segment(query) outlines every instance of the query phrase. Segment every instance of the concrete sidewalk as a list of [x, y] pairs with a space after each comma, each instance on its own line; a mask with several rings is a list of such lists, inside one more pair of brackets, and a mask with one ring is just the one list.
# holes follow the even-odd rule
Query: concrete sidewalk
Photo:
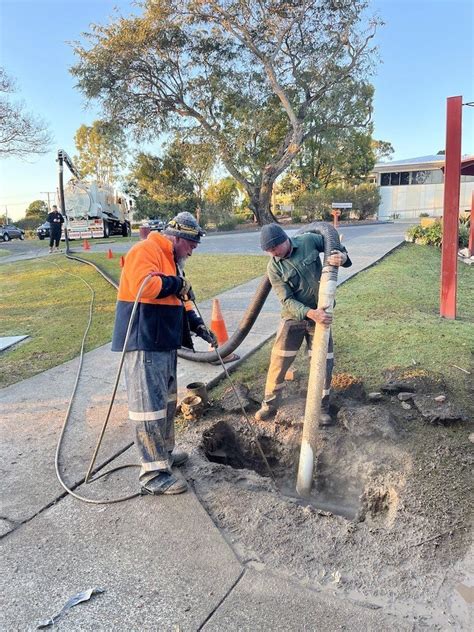
[[[4, 600], [0, 630], [33, 630], [39, 621], [57, 612], [73, 593], [99, 586], [107, 592], [72, 610], [57, 627], [66, 630], [188, 630], [207, 629], [234, 630], [335, 629], [345, 624], [354, 629], [386, 629], [395, 625], [388, 615], [301, 588], [298, 584], [269, 577], [268, 573], [251, 571], [235, 554], [191, 491], [179, 497], [140, 497], [122, 504], [93, 506], [65, 497], [53, 471], [55, 446], [74, 381], [77, 359], [0, 391], [2, 406], [2, 471], [3, 479], [1, 519], [3, 556], [6, 562], [2, 578]], [[106, 345], [87, 354], [65, 444], [64, 471], [69, 485], [76, 486], [82, 481], [106, 411], [119, 358]], [[136, 462], [135, 448], [129, 448], [132, 436], [123, 388], [121, 387], [98, 462], [107, 462], [118, 455], [113, 464]], [[368, 246], [364, 238], [351, 240], [349, 248], [354, 267], [341, 271], [339, 283], [377, 261], [403, 240], [395, 234]], [[254, 328], [237, 352], [243, 359], [274, 334], [279, 320], [279, 304], [271, 293]], [[79, 490], [83, 495], [112, 498], [137, 492], [136, 469], [127, 469]], [[219, 296], [229, 332], [233, 332], [259, 282], [254, 280]], [[179, 361], [180, 392], [189, 382], [215, 380], [222, 372], [220, 367]], [[201, 305], [204, 317], [209, 317], [210, 301]], [[397, 629], [406, 629], [396, 622]]]

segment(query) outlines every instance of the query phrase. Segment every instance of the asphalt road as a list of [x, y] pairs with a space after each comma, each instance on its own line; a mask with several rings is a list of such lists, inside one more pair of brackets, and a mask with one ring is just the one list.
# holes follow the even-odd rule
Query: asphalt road
[[[199, 247], [199, 253], [219, 254], [239, 254], [258, 255], [262, 254], [259, 243], [259, 231], [251, 231], [241, 232], [235, 231], [231, 233], [209, 234], [203, 239]], [[368, 224], [357, 226], [342, 226], [339, 231], [343, 238], [343, 243], [349, 247], [352, 240], [365, 236], [371, 239], [403, 236], [410, 224], [406, 223], [383, 223], [379, 224]], [[9, 253], [0, 257], [0, 264], [35, 258], [48, 255], [48, 242], [33, 240], [15, 240], [5, 243], [0, 243], [0, 251]], [[114, 237], [106, 241], [101, 239], [99, 243], [90, 240], [93, 252], [105, 252], [110, 248], [114, 253], [121, 254], [126, 253], [134, 243], [125, 238]], [[82, 252], [82, 242], [71, 242], [72, 251]], [[291, 237], [299, 228], [286, 230]]]

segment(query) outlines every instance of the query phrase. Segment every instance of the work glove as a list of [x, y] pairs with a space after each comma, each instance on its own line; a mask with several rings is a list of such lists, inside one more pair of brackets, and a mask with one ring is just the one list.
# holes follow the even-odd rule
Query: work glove
[[203, 324], [198, 326], [198, 327], [196, 332], [198, 336], [210, 344], [214, 348], [218, 348], [218, 342], [217, 338], [214, 333]]
[[185, 277], [181, 277], [183, 284], [181, 289], [178, 294], [178, 297], [184, 301], [189, 300], [193, 301], [195, 298], [195, 296], [190, 283]]

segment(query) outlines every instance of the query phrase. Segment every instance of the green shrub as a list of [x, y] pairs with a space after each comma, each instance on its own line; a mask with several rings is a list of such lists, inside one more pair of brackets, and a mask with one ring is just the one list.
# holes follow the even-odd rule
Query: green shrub
[[[406, 241], [413, 242], [423, 245], [431, 245], [439, 248], [442, 244], [442, 224], [439, 220], [429, 226], [424, 228], [419, 225], [413, 226], [408, 229], [405, 235]], [[469, 227], [464, 224], [460, 224], [459, 229], [459, 247], [462, 248], [468, 246], [469, 234]]]
[[464, 248], [468, 247], [469, 241], [469, 234], [470, 230], [468, 224], [460, 224], [459, 229], [459, 246], [460, 248]]
[[234, 230], [239, 223], [239, 221], [237, 217], [236, 216], [232, 216], [223, 221], [219, 223], [218, 223], [216, 227], [218, 231], [229, 231]]
[[306, 215], [309, 221], [319, 220], [324, 221], [332, 221], [332, 203], [337, 203], [348, 202], [352, 203], [352, 209], [343, 209], [340, 217], [341, 221], [348, 218], [352, 212], [360, 221], [376, 214], [380, 203], [380, 194], [376, 185], [364, 183], [356, 187], [346, 186], [341, 185], [313, 191], [304, 191], [295, 197], [294, 203], [296, 211], [302, 215]]
[[297, 213], [298, 212], [293, 212], [291, 216], [291, 219], [292, 223], [298, 224], [302, 222], [302, 218], [301, 214]]
[[423, 212], [419, 214], [419, 216], [420, 218], [425, 217], [429, 217], [429, 213]]
[[432, 245], [437, 247], [441, 247], [442, 241], [442, 227], [441, 222], [437, 221], [425, 228], [424, 243], [427, 245]]

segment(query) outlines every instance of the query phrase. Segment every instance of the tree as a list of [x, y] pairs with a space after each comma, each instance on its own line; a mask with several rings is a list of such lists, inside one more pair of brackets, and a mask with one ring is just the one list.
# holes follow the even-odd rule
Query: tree
[[126, 141], [124, 131], [116, 124], [101, 120], [95, 120], [91, 126], [81, 125], [77, 131], [74, 139], [78, 155], [74, 157], [75, 164], [83, 178], [91, 177], [101, 182], [112, 184], [116, 181], [120, 167], [125, 164], [126, 148]]
[[[180, 151], [172, 144], [162, 158], [143, 152], [139, 153], [132, 168], [130, 178], [134, 185], [138, 196], [147, 196], [141, 200], [144, 209], [145, 199], [153, 200], [156, 217], [166, 217], [186, 210], [195, 213], [197, 202], [194, 192], [194, 185], [186, 173], [186, 168]], [[148, 209], [152, 208], [148, 202]]]
[[194, 142], [176, 137], [169, 147], [180, 157], [185, 168], [186, 175], [192, 182], [194, 186], [194, 190], [197, 200], [197, 206], [196, 211], [199, 222], [204, 203], [204, 188], [209, 181], [216, 162], [216, 156], [214, 147], [208, 142]]
[[372, 142], [372, 148], [374, 152], [376, 163], [384, 159], [391, 159], [391, 155], [394, 153], [394, 149], [391, 143], [387, 141], [375, 140], [375, 138]]
[[21, 102], [14, 102], [10, 100], [10, 95], [16, 91], [15, 83], [6, 73], [4, 68], [0, 67], [0, 157], [10, 157], [14, 156], [25, 158], [31, 155], [40, 155], [48, 152], [52, 139], [45, 122], [39, 118], [25, 111], [24, 106]]
[[230, 223], [235, 212], [239, 197], [239, 193], [236, 181], [232, 177], [227, 177], [212, 183], [206, 188], [205, 195], [205, 209], [203, 223], [206, 225], [211, 221], [218, 226], [223, 224]]
[[71, 70], [86, 98], [99, 100], [108, 117], [132, 128], [138, 136], [151, 138], [164, 131], [186, 131], [188, 135], [195, 133], [211, 144], [229, 172], [247, 191], [250, 206], [260, 224], [274, 220], [270, 208], [272, 188], [277, 177], [287, 169], [306, 141], [321, 132], [320, 123], [333, 129], [353, 124], [347, 118], [352, 98], [350, 87], [364, 82], [372, 62], [371, 42], [377, 26], [376, 19], [362, 27], [367, 0], [169, 0], [142, 0], [143, 15], [118, 19], [106, 26], [95, 25], [87, 37], [88, 45], [76, 44], [75, 51], [80, 60]]
[[42, 200], [36, 200], [29, 204], [26, 210], [25, 217], [27, 219], [34, 219], [43, 222], [46, 220], [49, 210], [47, 204]]

